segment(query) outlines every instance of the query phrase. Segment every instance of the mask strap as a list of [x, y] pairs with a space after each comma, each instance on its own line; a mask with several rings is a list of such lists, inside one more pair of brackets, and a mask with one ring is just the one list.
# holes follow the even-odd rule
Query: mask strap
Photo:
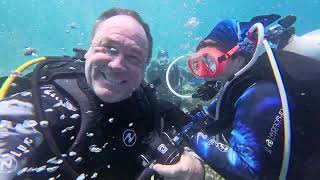
[[234, 55], [240, 48], [240, 47], [238, 44], [235, 46], [226, 53], [223, 55], [217, 58], [219, 63], [220, 63], [228, 59]]

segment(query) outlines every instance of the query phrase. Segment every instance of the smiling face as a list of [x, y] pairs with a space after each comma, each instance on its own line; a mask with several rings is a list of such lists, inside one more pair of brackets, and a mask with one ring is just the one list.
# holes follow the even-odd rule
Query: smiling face
[[133, 91], [138, 88], [143, 79], [144, 72], [148, 56], [148, 43], [145, 31], [141, 25], [132, 17], [125, 15], [118, 15], [107, 19], [100, 23], [97, 28], [93, 37], [91, 45], [86, 55], [85, 74], [89, 85], [100, 99], [108, 103], [118, 102], [130, 97]]

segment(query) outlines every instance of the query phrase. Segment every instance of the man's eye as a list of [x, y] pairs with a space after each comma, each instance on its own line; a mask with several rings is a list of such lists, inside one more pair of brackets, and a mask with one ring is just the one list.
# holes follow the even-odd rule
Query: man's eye
[[130, 61], [136, 63], [140, 63], [140, 58], [136, 56], [130, 56], [128, 57]]
[[96, 46], [95, 49], [96, 52], [99, 52], [104, 53], [109, 55], [113, 55], [111, 56], [119, 54], [119, 52], [115, 47], [107, 45], [99, 45], [101, 46]]
[[117, 55], [119, 52], [116, 48], [112, 47], [108, 47], [107, 45], [106, 50], [107, 48], [107, 53], [111, 54], [112, 55]]

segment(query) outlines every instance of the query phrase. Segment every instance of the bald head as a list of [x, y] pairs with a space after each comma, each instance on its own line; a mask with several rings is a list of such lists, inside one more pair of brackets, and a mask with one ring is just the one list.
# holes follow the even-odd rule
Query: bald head
[[137, 12], [132, 10], [119, 8], [112, 8], [104, 12], [97, 18], [96, 23], [93, 28], [92, 32], [92, 36], [93, 38], [96, 33], [96, 30], [100, 24], [106, 20], [115, 16], [122, 15], [130, 16], [131, 17], [137, 21], [142, 27], [144, 30], [144, 31], [146, 34], [148, 42], [148, 63], [150, 60], [152, 55], [153, 39], [151, 35], [150, 30], [148, 24], [146, 24]]
[[111, 37], [115, 37], [116, 38], [120, 35], [121, 35], [125, 36], [139, 44], [144, 49], [148, 49], [149, 46], [146, 33], [140, 23], [130, 16], [126, 15], [118, 15], [111, 17], [98, 24], [96, 28], [96, 30], [92, 40], [94, 42], [98, 39], [104, 36], [105, 33], [108, 33], [112, 35]]

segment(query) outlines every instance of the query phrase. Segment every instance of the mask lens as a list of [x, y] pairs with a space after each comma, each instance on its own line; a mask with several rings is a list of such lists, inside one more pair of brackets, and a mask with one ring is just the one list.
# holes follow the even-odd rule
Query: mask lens
[[189, 66], [192, 71], [192, 73], [196, 76], [203, 77], [208, 76], [215, 73], [217, 68], [215, 63], [214, 61], [214, 57], [210, 56], [207, 54], [202, 54], [202, 55], [192, 58], [188, 60]]
[[199, 62], [198, 60], [194, 60], [191, 64], [191, 68], [195, 74], [200, 75]]
[[214, 58], [208, 55], [205, 55], [202, 59], [202, 61], [206, 66], [212, 73], [215, 73], [217, 69], [216, 64], [214, 62]]

